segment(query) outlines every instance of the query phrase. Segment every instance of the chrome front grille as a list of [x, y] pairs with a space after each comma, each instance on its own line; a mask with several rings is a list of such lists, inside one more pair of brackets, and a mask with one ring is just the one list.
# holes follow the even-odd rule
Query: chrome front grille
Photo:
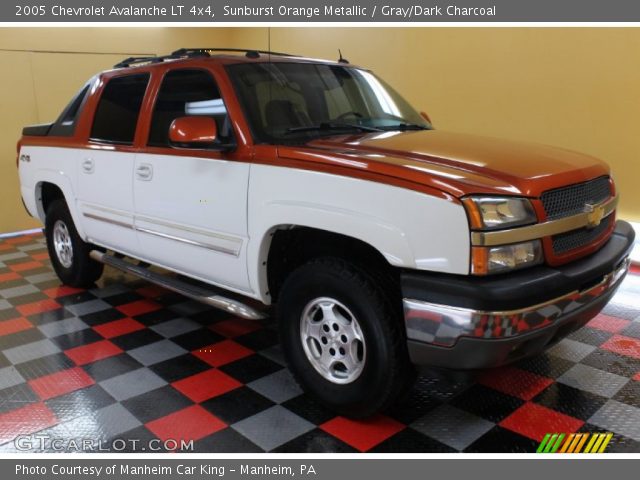
[[[585, 212], [587, 204], [595, 205], [603, 202], [611, 196], [611, 188], [609, 176], [603, 176], [589, 181], [548, 191], [542, 194], [541, 199], [548, 220], [553, 220]], [[602, 236], [608, 230], [615, 215], [610, 215], [594, 228], [583, 228], [552, 236], [553, 253], [557, 255], [566, 253], [592, 243]]]
[[586, 228], [582, 228], [568, 232], [556, 235], [552, 237], [553, 250], [555, 254], [562, 254], [589, 244], [593, 242], [601, 236], [609, 227], [615, 215], [611, 215], [604, 219], [597, 227], [590, 229]]
[[547, 191], [542, 194], [541, 199], [548, 220], [552, 220], [581, 213], [585, 211], [585, 205], [590, 204], [599, 204], [611, 196], [611, 189], [609, 177], [603, 176], [592, 180], [582, 183]]

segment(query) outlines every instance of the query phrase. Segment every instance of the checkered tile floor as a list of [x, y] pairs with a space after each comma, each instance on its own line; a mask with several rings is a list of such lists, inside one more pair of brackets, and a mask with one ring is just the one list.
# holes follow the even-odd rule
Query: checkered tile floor
[[108, 447], [114, 439], [137, 440], [139, 446], [152, 439], [193, 440], [196, 452], [363, 452], [532, 452], [546, 432], [614, 431], [608, 452], [640, 452], [640, 273], [637, 268], [602, 315], [541, 356], [484, 375], [475, 383], [452, 383], [427, 377], [420, 379], [406, 400], [372, 419], [360, 422], [334, 416], [301, 392], [284, 366], [273, 324], [240, 320], [109, 269], [94, 290], [79, 290], [61, 286], [50, 268], [43, 238], [40, 234], [0, 240], [0, 452], [14, 452], [16, 436], [35, 433], [62, 439], [102, 438]]

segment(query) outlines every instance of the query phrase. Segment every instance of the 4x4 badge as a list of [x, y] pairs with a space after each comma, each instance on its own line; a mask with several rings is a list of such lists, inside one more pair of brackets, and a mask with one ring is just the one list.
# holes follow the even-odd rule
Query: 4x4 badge
[[586, 204], [585, 207], [585, 211], [587, 214], [587, 228], [594, 228], [598, 226], [601, 222], [604, 216], [605, 211], [604, 206], [600, 205]]

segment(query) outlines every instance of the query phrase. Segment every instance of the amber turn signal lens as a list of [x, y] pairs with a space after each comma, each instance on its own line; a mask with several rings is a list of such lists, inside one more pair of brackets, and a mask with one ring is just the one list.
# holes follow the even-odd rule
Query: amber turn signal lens
[[477, 275], [486, 275], [488, 272], [488, 254], [489, 250], [484, 247], [472, 247], [472, 260], [471, 264], [472, 268], [472, 274]]
[[485, 226], [479, 209], [477, 205], [472, 198], [468, 197], [462, 200], [462, 201], [467, 211], [470, 224], [472, 229], [481, 229]]

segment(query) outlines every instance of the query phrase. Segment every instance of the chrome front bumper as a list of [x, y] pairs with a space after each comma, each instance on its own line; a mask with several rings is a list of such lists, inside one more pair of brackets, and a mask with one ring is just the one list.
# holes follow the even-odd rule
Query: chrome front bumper
[[600, 303], [601, 297], [607, 297], [618, 287], [630, 267], [630, 259], [626, 256], [614, 270], [607, 274], [596, 284], [580, 291], [574, 291], [541, 303], [514, 310], [502, 311], [485, 311], [438, 304], [405, 297], [403, 301], [407, 339], [411, 342], [415, 342], [443, 347], [453, 347], [462, 336], [477, 339], [506, 339], [521, 336], [559, 323], [579, 311], [589, 310], [590, 305]]

